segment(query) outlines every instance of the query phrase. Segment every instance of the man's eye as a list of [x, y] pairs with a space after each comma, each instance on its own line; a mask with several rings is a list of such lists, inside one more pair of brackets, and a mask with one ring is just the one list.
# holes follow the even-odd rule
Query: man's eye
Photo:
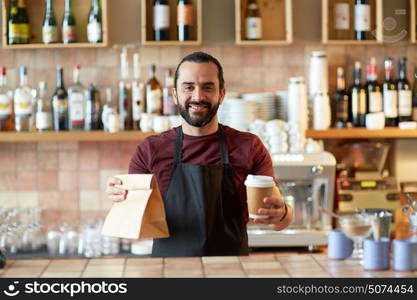
[[194, 88], [191, 86], [186, 86], [185, 85], [184, 90], [189, 91], [190, 91]]
[[207, 91], [211, 91], [215, 88], [212, 86], [206, 86], [203, 88]]

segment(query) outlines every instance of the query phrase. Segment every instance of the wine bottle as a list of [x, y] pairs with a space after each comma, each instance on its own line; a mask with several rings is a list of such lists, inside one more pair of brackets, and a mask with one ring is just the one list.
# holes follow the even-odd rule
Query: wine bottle
[[3, 269], [6, 265], [6, 257], [0, 249], [0, 269]]
[[18, 13], [17, 0], [11, 0], [8, 20], [8, 24], [7, 41], [9, 45], [19, 44], [20, 42], [20, 27]]
[[337, 67], [337, 89], [335, 93], [331, 97], [332, 101], [333, 121], [333, 127], [338, 128], [344, 128], [349, 127], [349, 95], [346, 89], [346, 82], [344, 73], [344, 69], [341, 67]]
[[366, 92], [364, 87], [361, 83], [362, 68], [360, 62], [356, 61], [353, 74], [353, 83], [350, 90], [351, 98], [350, 102], [351, 104], [351, 110], [350, 108], [352, 125], [355, 127], [365, 127], [365, 119], [367, 106], [366, 101]]
[[58, 34], [57, 23], [53, 9], [53, 4], [52, 0], [46, 0], [46, 7], [44, 19], [42, 29], [42, 37], [43, 43], [47, 44], [54, 43], [58, 42]]
[[249, 40], [258, 40], [262, 39], [262, 20], [260, 16], [259, 8], [257, 3], [256, 0], [250, 0], [246, 11], [246, 20], [245, 18], [246, 26], [246, 39]]
[[398, 126], [398, 95], [396, 82], [394, 81], [393, 76], [394, 72], [393, 61], [391, 57], [387, 57], [384, 62], [385, 70], [385, 80], [383, 84], [383, 97], [385, 120], [385, 126]]
[[29, 43], [30, 39], [30, 28], [29, 19], [27, 11], [24, 0], [18, 0], [18, 20], [20, 36], [20, 42], [21, 44], [25, 44]]
[[165, 86], [163, 90], [163, 115], [169, 116], [178, 114], [177, 106], [176, 105], [173, 100], [172, 93], [172, 92], [174, 85], [174, 80], [172, 72], [172, 69], [168, 69], [165, 74]]
[[85, 110], [85, 101], [84, 97], [85, 89], [80, 80], [80, 66], [78, 65], [73, 68], [73, 83], [68, 89], [68, 103], [69, 125], [69, 130], [84, 130]]
[[85, 116], [85, 125], [84, 130], [98, 130], [102, 128], [101, 117], [100, 119], [101, 114], [101, 110], [100, 93], [91, 82], [85, 92], [86, 111]]
[[193, 24], [194, 20], [193, 15], [193, 5], [191, 0], [178, 0], [177, 9], [177, 18], [178, 40], [181, 41], [188, 41], [193, 39], [192, 36]]
[[32, 90], [28, 84], [27, 68], [24, 66], [20, 66], [19, 70], [20, 76], [20, 83], [19, 87], [15, 90], [14, 97], [15, 126], [15, 131], [32, 131], [32, 125], [31, 119], [33, 111], [33, 101]]
[[351, 39], [350, 35], [351, 31], [351, 18], [350, 20], [351, 12], [350, 14], [351, 6], [349, 0], [338, 0], [334, 4], [334, 24], [335, 40], [347, 40]]
[[376, 60], [373, 56], [370, 60], [370, 64], [367, 65], [367, 72], [366, 70], [367, 77], [366, 90], [368, 107], [367, 111], [370, 113], [381, 112], [383, 111], [382, 94], [382, 89], [380, 85], [377, 81], [378, 73], [378, 69], [376, 64]]
[[355, 39], [358, 40], [369, 40], [371, 37], [371, 18], [369, 0], [356, 0], [355, 3]]
[[51, 107], [49, 101], [46, 100], [46, 96], [47, 86], [46, 82], [42, 81], [40, 82], [39, 83], [39, 89], [38, 96], [36, 102], [36, 114], [35, 112], [36, 120], [36, 127], [37, 131], [44, 131], [51, 130], [52, 126], [51, 119]]
[[118, 90], [119, 98], [118, 107], [119, 111], [120, 123], [120, 130], [132, 130], [133, 128], [132, 98], [132, 88], [129, 76], [129, 66], [127, 58], [127, 52], [126, 48], [123, 48], [120, 58], [121, 70], [121, 77], [119, 83], [119, 92]]
[[106, 99], [104, 104], [103, 107], [101, 115], [101, 119], [103, 126], [103, 130], [106, 131], [110, 131], [109, 124], [109, 116], [113, 114], [115, 114], [116, 109], [114, 108], [112, 100], [112, 92], [111, 88], [106, 88], [105, 91], [105, 95]]
[[76, 42], [76, 21], [74, 16], [72, 12], [71, 1], [72, 0], [65, 0], [65, 5], [64, 16], [62, 22], [62, 39], [63, 43], [72, 43]]
[[141, 68], [140, 60], [140, 56], [138, 52], [133, 55], [133, 70], [132, 93], [132, 107], [133, 123], [133, 127], [136, 131], [140, 129], [140, 119], [142, 113], [146, 112], [146, 108], [145, 91], [144, 85], [141, 81], [141, 77], [140, 66]]
[[154, 40], [157, 41], [162, 41], [169, 40], [170, 15], [170, 8], [167, 0], [155, 0], [153, 8], [153, 18]]
[[56, 88], [51, 100], [52, 104], [52, 120], [53, 130], [55, 131], [68, 130], [68, 122], [69, 118], [68, 113], [68, 95], [64, 85], [63, 76], [63, 67], [58, 67], [57, 69]]
[[147, 113], [155, 114], [160, 115], [162, 114], [162, 89], [160, 84], [155, 75], [156, 69], [156, 67], [153, 63], [149, 68], [149, 78], [146, 84], [146, 103]]
[[397, 83], [398, 97], [398, 122], [408, 121], [412, 121], [412, 93], [410, 84], [407, 78], [407, 57], [401, 57], [398, 62], [398, 79]]
[[0, 67], [0, 131], [12, 131], [15, 129], [14, 124], [14, 119], [13, 98], [13, 93], [11, 89], [7, 86], [6, 71], [6, 67]]
[[89, 42], [92, 43], [100, 43], [103, 41], [102, 34], [102, 11], [101, 7], [100, 0], [92, 0], [92, 2], [88, 18], [87, 33], [87, 37]]
[[414, 72], [414, 76], [413, 93], [413, 99], [412, 110], [413, 112], [412, 117], [413, 121], [417, 121], [417, 67], [416, 67]]

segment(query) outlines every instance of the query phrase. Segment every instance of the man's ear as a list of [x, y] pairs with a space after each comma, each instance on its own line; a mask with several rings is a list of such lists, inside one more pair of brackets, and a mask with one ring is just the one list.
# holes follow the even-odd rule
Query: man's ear
[[221, 105], [223, 101], [226, 93], [226, 89], [224, 88], [220, 90], [219, 95], [220, 96], [219, 98], [219, 102]]
[[172, 92], [174, 104], [177, 105], [178, 105], [178, 98], [176, 88], [172, 88]]

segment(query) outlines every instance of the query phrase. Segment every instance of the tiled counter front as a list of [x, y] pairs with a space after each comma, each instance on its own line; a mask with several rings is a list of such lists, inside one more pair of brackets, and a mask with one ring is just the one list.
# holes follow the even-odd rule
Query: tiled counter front
[[9, 260], [5, 269], [0, 270], [0, 277], [70, 277], [74, 278], [87, 277], [111, 277], [115, 278], [124, 277], [136, 278], [141, 277], [153, 278], [174, 277], [273, 277], [355, 277], [417, 277], [417, 272], [396, 272], [391, 270], [383, 271], [365, 271], [360, 264], [347, 261], [328, 260], [326, 254], [273, 254], [253, 255], [242, 257], [214, 257], [172, 258], [109, 258], [87, 259], [53, 259]]

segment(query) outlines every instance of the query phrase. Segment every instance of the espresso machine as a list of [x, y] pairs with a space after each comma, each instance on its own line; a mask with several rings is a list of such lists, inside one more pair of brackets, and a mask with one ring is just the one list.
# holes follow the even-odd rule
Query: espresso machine
[[279, 187], [284, 201], [293, 207], [294, 213], [293, 222], [285, 229], [281, 231], [272, 230], [268, 225], [249, 224], [248, 229], [249, 247], [307, 247], [311, 250], [320, 245], [327, 245], [327, 232], [332, 229], [331, 217], [326, 214], [320, 213], [319, 208], [322, 207], [328, 210], [333, 210], [334, 187], [336, 168], [336, 159], [331, 153], [323, 151], [316, 153], [293, 153], [271, 154], [276, 179], [279, 181]]
[[358, 209], [381, 209], [388, 210], [395, 216], [395, 211], [400, 205], [400, 188], [399, 184], [394, 176], [389, 176], [388, 173], [384, 168], [389, 149], [389, 145], [384, 143], [376, 142], [366, 142], [362, 143], [350, 143], [339, 147], [340, 151], [338, 160], [343, 167], [344, 170], [337, 180], [338, 203], [338, 211], [340, 214], [353, 212]]

